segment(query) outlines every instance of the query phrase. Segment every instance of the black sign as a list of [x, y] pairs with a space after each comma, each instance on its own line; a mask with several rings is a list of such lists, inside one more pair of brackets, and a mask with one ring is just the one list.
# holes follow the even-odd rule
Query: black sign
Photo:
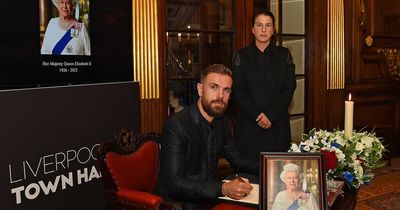
[[3, 208], [8, 210], [17, 209], [41, 210], [46, 209], [70, 210], [105, 209], [103, 197], [103, 186], [101, 182], [101, 174], [95, 161], [94, 152], [101, 142], [110, 141], [117, 130], [123, 128], [139, 132], [140, 117], [138, 84], [131, 82], [123, 83], [109, 83], [93, 85], [54, 87], [0, 91], [0, 136], [1, 142], [0, 157], [0, 195]]

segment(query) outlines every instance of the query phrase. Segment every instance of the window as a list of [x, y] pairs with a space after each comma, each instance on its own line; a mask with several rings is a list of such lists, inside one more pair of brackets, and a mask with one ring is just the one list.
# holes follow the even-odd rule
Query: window
[[274, 15], [276, 20], [275, 25], [278, 42], [277, 44], [288, 48], [293, 56], [293, 60], [296, 66], [296, 72], [297, 87], [291, 103], [289, 107], [290, 120], [292, 137], [292, 141], [297, 142], [301, 141], [301, 134], [304, 133], [305, 121], [305, 94], [307, 78], [306, 77], [305, 60], [306, 50], [305, 52], [306, 40], [305, 15], [305, 0], [271, 0], [267, 3], [271, 11]]

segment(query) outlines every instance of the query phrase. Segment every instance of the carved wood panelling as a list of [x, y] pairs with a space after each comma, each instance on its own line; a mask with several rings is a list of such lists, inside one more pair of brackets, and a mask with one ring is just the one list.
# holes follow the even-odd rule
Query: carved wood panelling
[[[396, 108], [396, 99], [394, 98], [390, 99], [390, 98], [385, 99], [385, 98], [374, 97], [370, 98], [366, 97], [356, 102], [355, 115], [357, 118], [355, 121], [354, 128], [359, 129], [366, 127], [370, 129], [394, 129], [395, 123], [395, 119], [393, 116], [393, 112]], [[370, 114], [364, 114], [368, 112]]]
[[400, 36], [400, 9], [399, 11], [400, 5], [400, 1], [398, 0], [375, 0], [370, 3], [374, 4], [373, 5], [375, 10], [371, 11], [372, 12], [374, 16], [372, 18], [375, 20], [372, 26], [374, 29], [374, 34], [379, 35], [377, 34], [384, 35], [395, 35]]
[[362, 55], [361, 58], [360, 79], [360, 83], [369, 83], [374, 82], [372, 83], [383, 82], [381, 83], [386, 82], [387, 79], [390, 79], [387, 75], [385, 67], [381, 61], [381, 59], [379, 55], [375, 54], [369, 54], [365, 55]]
[[[344, 89], [327, 89], [329, 81], [320, 79], [329, 77], [328, 63], [330, 58], [327, 49], [328, 43], [336, 41], [327, 36], [328, 23], [325, 19], [326, 15], [322, 13], [328, 9], [330, 1], [307, 0], [307, 27], [309, 32], [307, 38], [307, 63], [308, 81], [306, 91], [308, 106], [306, 130], [315, 127], [327, 129], [331, 129], [343, 126], [344, 107], [343, 102], [351, 92], [355, 103], [354, 112], [354, 129], [360, 129], [366, 126], [370, 129], [375, 129], [378, 135], [385, 138], [385, 143], [390, 151], [389, 157], [400, 156], [400, 82], [394, 80], [387, 60], [382, 50], [379, 54], [377, 49], [400, 49], [400, 34], [390, 26], [396, 23], [396, 19], [386, 20], [378, 18], [383, 17], [392, 17], [400, 12], [400, 1], [396, 0], [344, 0], [344, 31], [345, 79]], [[390, 5], [391, 9], [383, 9]], [[382, 28], [378, 24], [387, 26]]]
[[254, 7], [254, 0], [236, 0], [236, 8], [235, 6], [236, 12], [236, 30], [237, 28], [236, 35], [236, 50], [240, 49], [250, 44], [252, 40], [251, 25], [251, 21], [254, 10], [253, 5]]
[[[355, 127], [359, 129], [365, 126], [369, 129], [375, 129], [378, 135], [385, 138], [385, 144], [389, 145], [389, 156], [400, 156], [400, 132], [399, 128], [400, 116], [400, 82], [396, 81], [399, 61], [397, 57], [397, 49], [400, 49], [400, 36], [399, 25], [396, 17], [400, 15], [400, 1], [396, 0], [363, 0], [359, 1], [347, 1], [347, 5], [351, 15], [346, 20], [354, 32], [346, 36], [352, 38], [349, 44], [354, 50], [348, 52], [354, 52], [348, 56], [350, 62], [348, 66], [354, 67], [349, 70], [352, 77], [346, 81], [347, 86], [346, 91], [354, 93], [356, 97], [354, 119]], [[359, 19], [358, 23], [352, 21]]]

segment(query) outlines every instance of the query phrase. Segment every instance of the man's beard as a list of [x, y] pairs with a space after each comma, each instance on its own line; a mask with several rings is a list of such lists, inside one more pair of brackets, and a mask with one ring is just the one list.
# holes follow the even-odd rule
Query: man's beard
[[[202, 98], [201, 102], [203, 109], [209, 116], [214, 117], [219, 117], [223, 115], [224, 114], [227, 107], [227, 105], [222, 99], [218, 99], [212, 100], [209, 102], [207, 102], [205, 98]], [[221, 106], [221, 102], [223, 105], [222, 107], [220, 106], [218, 108], [213, 108], [212, 105], [214, 103], [220, 103]]]

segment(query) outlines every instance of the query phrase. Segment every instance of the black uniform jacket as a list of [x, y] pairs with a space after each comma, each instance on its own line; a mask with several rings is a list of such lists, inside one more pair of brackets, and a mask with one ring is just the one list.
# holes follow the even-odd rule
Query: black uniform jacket
[[[253, 42], [251, 45], [240, 50], [234, 60], [232, 69], [234, 82], [233, 87], [233, 101], [237, 107], [238, 113], [238, 120], [236, 136], [236, 140], [238, 147], [243, 154], [254, 159], [259, 159], [259, 153], [265, 151], [282, 152], [286, 152], [289, 148], [291, 138], [288, 109], [290, 103], [296, 86], [295, 69], [290, 51], [286, 48], [278, 46], [271, 43], [262, 53]], [[257, 125], [256, 118], [262, 111], [272, 123], [272, 127], [268, 129], [263, 129]]]
[[[197, 103], [170, 117], [165, 125], [161, 138], [161, 144], [160, 167], [159, 180], [157, 188], [157, 192], [166, 198], [192, 203], [199, 203], [205, 200], [215, 199], [221, 195], [221, 186], [222, 184], [220, 180], [207, 180], [206, 176], [207, 158], [207, 137], [203, 136], [201, 121], [205, 120], [199, 111]], [[230, 123], [227, 116], [216, 118], [212, 123], [217, 157], [224, 156], [233, 168], [247, 173], [258, 174], [258, 162], [254, 162], [242, 159], [235, 147], [232, 140], [231, 134]]]

